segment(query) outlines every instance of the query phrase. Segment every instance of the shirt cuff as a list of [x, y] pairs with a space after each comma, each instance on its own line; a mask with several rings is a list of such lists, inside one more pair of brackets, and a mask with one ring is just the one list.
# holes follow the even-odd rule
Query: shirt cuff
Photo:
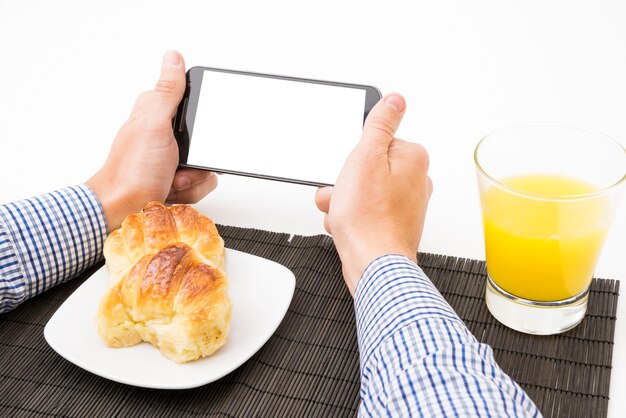
[[424, 357], [434, 350], [450, 344], [475, 341], [475, 339], [458, 316], [417, 264], [402, 255], [385, 255], [371, 262], [363, 273], [357, 285], [355, 296], [355, 310], [357, 326], [357, 333], [361, 357], [361, 368], [366, 367], [372, 356], [382, 345], [393, 341], [400, 335], [399, 331], [408, 326], [413, 326], [422, 320], [430, 335], [419, 344], [414, 345], [416, 350], [413, 354], [416, 358]]
[[26, 296], [25, 291], [25, 275], [17, 255], [17, 252], [9, 234], [1, 221], [0, 224], [0, 313], [11, 310], [24, 301]]
[[83, 184], [62, 189], [36, 197], [0, 205], [0, 222], [4, 224], [5, 235], [12, 245], [24, 276], [20, 284], [14, 283], [15, 287], [21, 287], [22, 300], [32, 297], [59, 283], [76, 276], [101, 259], [103, 246], [107, 233], [107, 225], [103, 209], [95, 193], [87, 185]]

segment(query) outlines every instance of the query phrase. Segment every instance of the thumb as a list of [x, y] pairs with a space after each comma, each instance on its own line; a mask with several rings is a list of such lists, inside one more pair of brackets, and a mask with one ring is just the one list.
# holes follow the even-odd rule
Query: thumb
[[397, 93], [390, 93], [378, 102], [371, 110], [364, 124], [361, 143], [368, 147], [379, 147], [384, 146], [386, 149], [394, 138], [395, 133], [402, 119], [406, 105], [403, 97]]
[[173, 117], [176, 111], [184, 93], [186, 84], [185, 69], [184, 61], [182, 55], [177, 51], [168, 51], [163, 55], [162, 64], [160, 77], [155, 86], [155, 91], [157, 94], [159, 103], [161, 108]]

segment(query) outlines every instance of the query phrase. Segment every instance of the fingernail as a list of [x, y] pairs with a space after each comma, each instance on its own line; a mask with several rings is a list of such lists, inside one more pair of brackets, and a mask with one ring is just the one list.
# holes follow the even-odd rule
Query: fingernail
[[180, 176], [177, 180], [177, 190], [185, 189], [189, 187], [191, 184], [191, 180], [186, 176]]
[[164, 54], [163, 59], [163, 63], [172, 64], [170, 65], [176, 66], [180, 64], [180, 58], [178, 54], [174, 51], [168, 51]]
[[405, 107], [405, 101], [403, 97], [399, 95], [395, 94], [391, 94], [385, 98], [384, 104], [388, 107], [393, 109], [399, 112], [403, 112]]

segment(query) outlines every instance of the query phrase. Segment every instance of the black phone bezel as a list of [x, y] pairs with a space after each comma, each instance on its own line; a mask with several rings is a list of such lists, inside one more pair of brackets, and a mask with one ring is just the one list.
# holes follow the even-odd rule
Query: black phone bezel
[[308, 180], [281, 177], [256, 173], [244, 172], [213, 167], [198, 166], [187, 164], [190, 142], [192, 135], [204, 72], [208, 71], [221, 72], [249, 76], [278, 79], [292, 81], [360, 89], [366, 92], [364, 107], [363, 124], [374, 105], [380, 100], [382, 96], [379, 90], [373, 86], [293, 77], [217, 68], [196, 66], [188, 70], [186, 76], [186, 90], [172, 122], [173, 130], [179, 149], [179, 166], [199, 169], [222, 173], [279, 181], [312, 186], [332, 186], [332, 184]]

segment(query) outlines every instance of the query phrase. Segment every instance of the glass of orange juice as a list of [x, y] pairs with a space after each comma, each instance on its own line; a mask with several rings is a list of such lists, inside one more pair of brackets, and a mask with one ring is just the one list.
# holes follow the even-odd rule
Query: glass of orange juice
[[507, 326], [522, 332], [545, 335], [563, 332], [572, 328], [582, 321], [586, 311], [589, 289], [599, 255], [618, 204], [621, 192], [626, 182], [626, 151], [620, 143], [606, 136], [583, 128], [553, 124], [524, 124], [501, 129], [486, 136], [477, 145], [474, 155], [482, 210], [488, 278], [486, 288], [486, 304], [493, 316]]

